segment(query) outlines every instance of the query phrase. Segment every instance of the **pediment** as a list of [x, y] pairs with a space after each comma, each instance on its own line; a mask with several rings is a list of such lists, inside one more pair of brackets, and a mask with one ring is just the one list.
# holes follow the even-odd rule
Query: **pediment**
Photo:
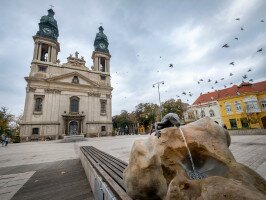
[[99, 84], [93, 81], [81, 74], [77, 72], [73, 72], [65, 74], [64, 74], [57, 76], [55, 76], [51, 78], [45, 79], [49, 82], [61, 83], [76, 84], [74, 83], [73, 82], [73, 78], [76, 77], [78, 78], [78, 84], [83, 85], [85, 85], [99, 87]]

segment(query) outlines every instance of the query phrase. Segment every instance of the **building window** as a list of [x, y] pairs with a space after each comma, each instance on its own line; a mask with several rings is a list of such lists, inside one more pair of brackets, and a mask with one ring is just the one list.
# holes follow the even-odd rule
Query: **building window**
[[106, 100], [100, 100], [100, 110], [101, 114], [106, 114]]
[[235, 101], [235, 104], [236, 112], [242, 112], [242, 110], [241, 103], [239, 101]]
[[264, 110], [265, 112], [266, 108], [266, 100], [262, 100], [261, 103], [262, 110]]
[[39, 133], [39, 128], [33, 128], [32, 131], [32, 135], [38, 135]]
[[215, 115], [214, 111], [212, 109], [209, 111], [210, 117], [214, 117]]
[[34, 97], [35, 101], [34, 112], [36, 112], [41, 113], [42, 111], [43, 103], [44, 95], [35, 95]]
[[260, 109], [259, 109], [257, 101], [246, 101], [245, 104], [246, 108], [246, 112], [249, 113], [253, 113], [260, 112]]
[[42, 44], [41, 57], [41, 61], [43, 61], [47, 62], [48, 60], [48, 45], [44, 44]]
[[231, 104], [229, 103], [225, 103], [226, 110], [227, 114], [231, 114], [232, 112]]
[[249, 126], [248, 119], [246, 118], [242, 118], [240, 119], [242, 127], [243, 128], [249, 128]]
[[100, 70], [101, 72], [105, 72], [106, 70], [105, 62], [105, 58], [104, 57], [100, 57]]
[[79, 111], [79, 98], [77, 97], [71, 97], [70, 100], [70, 112], [78, 113]]
[[203, 109], [201, 112], [201, 118], [205, 117], [205, 113]]
[[101, 78], [101, 80], [106, 80], [106, 76], [102, 75], [100, 76]]
[[105, 132], [106, 130], [106, 126], [101, 126], [101, 132]]
[[41, 72], [46, 72], [47, 70], [47, 66], [38, 66], [38, 71]]
[[72, 80], [72, 83], [77, 84], [79, 84], [79, 80], [77, 76], [74, 76]]
[[230, 124], [232, 129], [233, 129], [237, 128], [237, 124], [236, 119], [229, 119]]

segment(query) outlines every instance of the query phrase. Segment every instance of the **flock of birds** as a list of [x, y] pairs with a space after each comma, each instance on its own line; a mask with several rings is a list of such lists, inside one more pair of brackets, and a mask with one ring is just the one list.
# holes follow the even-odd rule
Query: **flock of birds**
[[[219, 83], [220, 82], [222, 83], [227, 78], [223, 77], [219, 80], [211, 80], [210, 78], [206, 80], [203, 80], [203, 78], [199, 79], [197, 82], [198, 85], [203, 83], [204, 81], [207, 83], [212, 83], [211, 88], [213, 90], [215, 89], [215, 85]], [[253, 78], [249, 78], [248, 80], [248, 73], [252, 72], [252, 68], [249, 68], [246, 73], [242, 75], [242, 82], [248, 82], [246, 81], [252, 82], [254, 81]], [[175, 96], [178, 98], [182, 97], [181, 96], [181, 95], [188, 96], [192, 97], [193, 95], [190, 91], [188, 92], [184, 91], [180, 94]], [[231, 46], [227, 43], [226, 43], [222, 45], [222, 48], [228, 48]], [[233, 82], [229, 82], [231, 83], [229, 85], [223, 84], [223, 87], [226, 88], [234, 84]], [[233, 61], [229, 63], [229, 65], [234, 66], [236, 65], [235, 62], [236, 61]], [[263, 51], [263, 48], [260, 48], [255, 52], [259, 53]], [[235, 75], [231, 72], [230, 71], [229, 77], [231, 77]], [[173, 68], [173, 64], [169, 64], [169, 67], [172, 68]], [[239, 29], [242, 31], [244, 31], [244, 28], [242, 27]], [[237, 18], [234, 20], [239, 21], [240, 21], [240, 18]], [[238, 40], [239, 40], [239, 37], [236, 37], [233, 39]], [[264, 22], [263, 18], [260, 22]], [[202, 92], [199, 94], [202, 95]], [[189, 102], [188, 98], [187, 101], [188, 102]]]
[[[230, 77], [232, 77], [236, 75], [231, 72], [229, 74], [229, 78], [227, 77], [223, 77], [219, 79], [213, 79], [209, 78], [205, 80], [202, 78], [200, 78], [197, 82], [198, 85], [205, 83], [210, 84], [210, 89], [214, 90], [218, 89], [218, 84], [223, 85], [223, 88], [225, 88], [229, 87], [235, 83], [231, 81], [230, 84], [226, 85], [224, 81], [228, 81]], [[246, 81], [253, 82], [254, 79], [253, 78], [249, 78], [249, 75], [248, 74], [254, 70], [250, 67], [246, 72], [245, 74], [241, 75], [242, 82], [248, 82]], [[176, 95], [177, 98], [186, 97], [184, 96], [191, 97], [193, 96], [193, 93], [190, 91], [180, 91], [179, 94]], [[220, 47], [225, 49], [230, 48], [230, 44], [229, 43], [225, 43]], [[229, 65], [233, 67], [237, 66], [236, 62], [234, 61], [230, 62]], [[125, 76], [129, 73], [128, 72], [122, 73], [115, 72], [118, 75]], [[175, 68], [173, 63], [169, 63], [168, 67], [171, 69]], [[256, 50], [257, 53], [261, 53], [263, 50], [263, 48], [260, 48]], [[234, 40], [238, 41], [238, 40], [242, 38], [238, 37], [234, 37]], [[243, 26], [239, 29], [242, 31], [244, 31], [244, 27]], [[240, 22], [240, 18], [236, 18], [235, 20]], [[264, 23], [264, 21], [262, 18], [259, 22]], [[162, 59], [162, 55], [158, 58]], [[141, 55], [137, 54], [137, 58], [138, 57]], [[161, 71], [157, 70], [157, 74], [158, 73]], [[200, 95], [204, 94], [201, 91]], [[186, 99], [187, 102], [190, 102], [188, 101], [190, 100]], [[127, 97], [125, 96], [124, 98], [126, 99]], [[167, 90], [163, 91], [166, 92], [167, 92]], [[114, 84], [118, 84], [117, 82]]]

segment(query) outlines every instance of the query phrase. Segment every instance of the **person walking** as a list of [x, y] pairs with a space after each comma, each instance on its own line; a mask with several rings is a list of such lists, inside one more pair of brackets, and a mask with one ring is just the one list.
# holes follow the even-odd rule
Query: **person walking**
[[3, 135], [2, 133], [1, 138], [2, 148], [5, 144], [5, 140], [6, 138], [4, 133]]
[[5, 139], [5, 146], [7, 146], [9, 142], [9, 138], [8, 135]]

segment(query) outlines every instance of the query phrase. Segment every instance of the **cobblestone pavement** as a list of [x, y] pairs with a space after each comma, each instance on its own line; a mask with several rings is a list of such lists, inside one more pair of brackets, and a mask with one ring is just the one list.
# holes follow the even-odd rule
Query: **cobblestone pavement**
[[[15, 144], [11, 144], [6, 147], [0, 147], [0, 199], [10, 199], [19, 189], [30, 177], [35, 171], [35, 174], [42, 169], [40, 162], [48, 166], [53, 162], [78, 159], [78, 150], [79, 146], [92, 145], [124, 161], [128, 162], [130, 151], [134, 141], [138, 139], [143, 139], [149, 137], [148, 135], [130, 135], [128, 136], [122, 136], [98, 138], [90, 138], [86, 141], [74, 143], [60, 143], [60, 141], [34, 142]], [[266, 178], [266, 135], [247, 135], [243, 136], [231, 136], [232, 140], [230, 148], [237, 161], [248, 166], [259, 173], [262, 177]], [[7, 182], [14, 186], [9, 195], [5, 194], [6, 190]], [[14, 178], [8, 180], [9, 176]], [[21, 180], [17, 177], [22, 177]]]

